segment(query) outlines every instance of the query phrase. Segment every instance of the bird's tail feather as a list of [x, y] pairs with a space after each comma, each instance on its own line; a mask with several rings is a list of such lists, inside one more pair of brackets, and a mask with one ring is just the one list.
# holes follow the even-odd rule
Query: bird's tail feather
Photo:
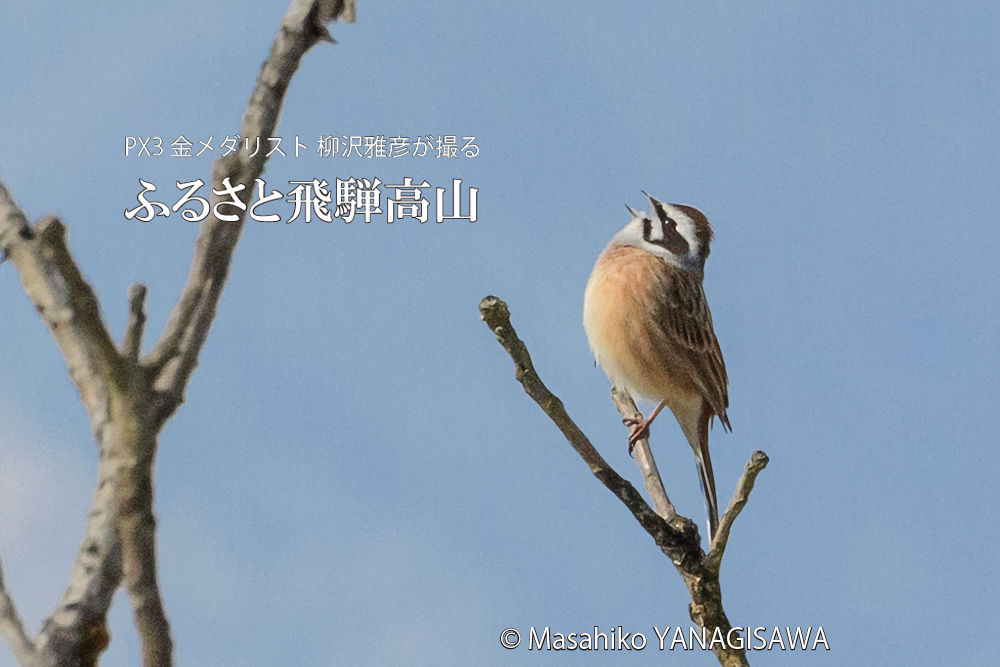
[[719, 525], [717, 495], [708, 442], [709, 423], [711, 415], [711, 409], [706, 402], [703, 406], [698, 432], [699, 446], [695, 453], [700, 484], [705, 502], [708, 518], [708, 540], [710, 545]]

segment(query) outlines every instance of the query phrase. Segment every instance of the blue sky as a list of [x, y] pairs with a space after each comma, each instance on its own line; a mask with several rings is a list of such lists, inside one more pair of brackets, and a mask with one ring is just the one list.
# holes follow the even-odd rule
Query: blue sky
[[[620, 625], [654, 639], [652, 627], [690, 625], [681, 578], [618, 501], [602, 487], [512, 377], [512, 364], [478, 316], [478, 299], [492, 293], [504, 298], [542, 376], [615, 469], [641, 485], [603, 374], [594, 367], [581, 324], [582, 294], [595, 258], [647, 192], [665, 201], [697, 205], [712, 219], [716, 235], [704, 282], [729, 372], [733, 434], [713, 431], [712, 449], [720, 495], [727, 500], [751, 451], [763, 448], [771, 459], [733, 533], [721, 574], [726, 609], [734, 625], [824, 627], [831, 651], [770, 653], [753, 664], [985, 664], [994, 651], [984, 639], [1000, 611], [996, 481], [1000, 251], [1000, 8], [994, 3], [525, 3], [521, 4], [360, 2], [357, 25], [332, 27], [338, 46], [321, 45], [307, 55], [289, 93], [278, 135], [310, 145], [304, 156], [272, 159], [263, 178], [283, 192], [292, 180], [367, 178], [479, 187], [478, 221], [247, 224], [213, 331], [182, 407], [162, 435], [156, 476], [162, 584], [180, 665], [458, 665], [573, 664], [598, 657], [502, 649], [498, 635], [506, 627], [574, 632]], [[105, 3], [98, 8], [53, 0], [8, 10], [0, 28], [0, 176], [32, 219], [54, 211], [67, 221], [73, 250], [115, 333], [124, 329], [128, 284], [150, 285], [148, 337], [158, 335], [186, 277], [196, 227], [178, 217], [128, 221], [142, 178], [169, 192], [176, 180], [210, 179], [210, 159], [124, 156], [127, 136], [202, 139], [233, 134], [286, 5], [282, 2]], [[56, 347], [25, 296], [12, 266], [0, 265], [0, 548], [7, 581], [32, 632], [60, 599], [80, 538], [97, 468], [85, 415]], [[476, 158], [324, 159], [310, 151], [326, 135], [476, 136]], [[654, 426], [652, 447], [678, 511], [703, 521], [693, 457], [676, 424], [667, 416]], [[118, 596], [105, 665], [137, 664], [127, 600]], [[709, 654], [602, 653], [601, 664], [714, 664]]]

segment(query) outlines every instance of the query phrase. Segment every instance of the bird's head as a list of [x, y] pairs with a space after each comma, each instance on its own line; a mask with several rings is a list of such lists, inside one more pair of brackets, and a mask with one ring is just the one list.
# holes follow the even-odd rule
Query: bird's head
[[651, 205], [651, 214], [639, 212], [626, 205], [632, 217], [629, 222], [615, 237], [613, 242], [621, 245], [634, 246], [656, 255], [681, 268], [702, 271], [710, 250], [713, 233], [708, 219], [699, 209], [687, 205], [663, 203], [644, 192]]

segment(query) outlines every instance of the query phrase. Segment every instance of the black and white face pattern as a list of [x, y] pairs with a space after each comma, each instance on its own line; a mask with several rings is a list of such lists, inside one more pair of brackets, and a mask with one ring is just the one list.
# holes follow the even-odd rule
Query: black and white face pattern
[[652, 217], [628, 207], [633, 219], [614, 238], [613, 243], [637, 247], [663, 258], [669, 263], [680, 268], [702, 270], [709, 251], [712, 234], [709, 222], [702, 212], [691, 206], [664, 203], [646, 194], [652, 208]]
[[690, 254], [691, 245], [686, 236], [679, 232], [677, 219], [671, 218], [662, 203], [652, 199], [653, 204], [652, 208], [657, 219], [655, 223], [647, 217], [644, 221], [643, 237], [649, 243], [661, 246], [673, 254], [682, 257]]

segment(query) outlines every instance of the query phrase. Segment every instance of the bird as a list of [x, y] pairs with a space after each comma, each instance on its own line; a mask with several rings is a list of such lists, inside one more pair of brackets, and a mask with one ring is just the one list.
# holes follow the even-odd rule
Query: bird
[[665, 406], [671, 409], [694, 453], [708, 517], [709, 540], [713, 539], [718, 528], [718, 504], [708, 441], [709, 427], [717, 416], [725, 430], [732, 431], [728, 416], [728, 377], [703, 287], [704, 268], [714, 234], [707, 216], [694, 206], [664, 203], [643, 191], [651, 207], [650, 214], [639, 212], [626, 205], [631, 217], [600, 255], [589, 278], [584, 296], [583, 325], [596, 361], [615, 387], [657, 406], [630, 434], [629, 453], [637, 440], [648, 435], [649, 427]]

